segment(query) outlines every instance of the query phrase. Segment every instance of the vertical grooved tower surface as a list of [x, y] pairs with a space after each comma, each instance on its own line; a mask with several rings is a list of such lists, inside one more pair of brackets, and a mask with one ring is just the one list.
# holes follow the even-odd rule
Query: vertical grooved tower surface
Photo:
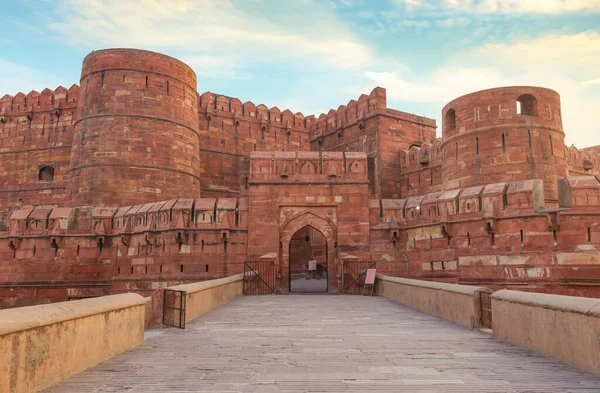
[[199, 170], [199, 146], [196, 77], [192, 69], [180, 61], [165, 55], [147, 51], [128, 49], [111, 49], [93, 52], [84, 59], [81, 80], [81, 94], [78, 104], [74, 132], [67, 198], [67, 205], [124, 206], [181, 197], [199, 196], [200, 191]]
[[558, 200], [557, 182], [559, 178], [569, 176], [564, 149], [564, 133], [562, 127], [560, 97], [557, 92], [546, 88], [521, 86], [498, 88], [476, 92], [457, 98], [446, 105], [442, 111], [443, 125], [443, 155], [442, 174], [444, 190], [468, 187], [476, 185], [532, 179], [540, 179], [544, 180], [545, 199], [548, 206], [557, 206]]

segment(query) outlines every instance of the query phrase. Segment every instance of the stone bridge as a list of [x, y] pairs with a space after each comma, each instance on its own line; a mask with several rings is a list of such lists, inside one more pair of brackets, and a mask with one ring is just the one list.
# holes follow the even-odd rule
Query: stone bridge
[[174, 287], [167, 290], [176, 299], [162, 304], [163, 318], [171, 324], [181, 319], [177, 300], [185, 299], [185, 329], [143, 329], [155, 323], [162, 295], [145, 299], [135, 294], [124, 294], [84, 300], [0, 311], [0, 392], [90, 393], [95, 392], [337, 392], [381, 391], [432, 392], [600, 392], [600, 299], [535, 294], [502, 290], [491, 295], [493, 329], [481, 328], [481, 312], [486, 306], [484, 288], [416, 281], [377, 275], [376, 297], [324, 294], [242, 296], [244, 274], [223, 279]]

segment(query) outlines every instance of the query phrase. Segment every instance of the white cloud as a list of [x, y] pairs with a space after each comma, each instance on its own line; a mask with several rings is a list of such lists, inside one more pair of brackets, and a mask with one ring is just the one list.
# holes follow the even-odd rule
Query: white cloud
[[600, 85], [600, 78], [596, 78], [598, 79], [594, 79], [581, 82], [581, 85], [586, 86], [596, 85]]
[[401, 4], [406, 5], [409, 9], [420, 8], [431, 9], [429, 10], [444, 8], [484, 14], [496, 13], [501, 14], [526, 13], [545, 14], [556, 14], [589, 11], [600, 12], [600, 0], [444, 0], [440, 1], [436, 0], [395, 0]]
[[268, 61], [299, 61], [324, 63], [341, 68], [354, 68], [363, 66], [371, 61], [370, 51], [354, 38], [344, 24], [338, 21], [329, 3], [313, 0], [307, 0], [290, 6], [287, 13], [276, 9], [280, 4], [266, 6], [260, 2], [248, 3], [235, 3], [229, 0], [61, 0], [61, 21], [50, 24], [52, 29], [61, 33], [74, 44], [98, 47], [125, 46], [162, 50], [171, 48], [201, 56], [209, 53], [213, 60], [217, 62], [236, 57], [240, 63], [244, 59]]
[[448, 18], [436, 21], [436, 25], [439, 27], [448, 28], [463, 28], [467, 26], [471, 23], [470, 19], [466, 17], [457, 17], [455, 18]]
[[14, 96], [20, 91], [27, 95], [31, 90], [35, 90], [39, 92], [46, 88], [54, 89], [62, 84], [64, 87], [68, 88], [74, 83], [66, 81], [59, 77], [50, 73], [43, 72], [25, 65], [17, 64], [5, 61], [0, 59], [0, 98], [7, 94]]
[[464, 94], [488, 88], [513, 85], [528, 85], [548, 87], [557, 91], [561, 96], [563, 123], [567, 144], [574, 143], [580, 147], [600, 144], [600, 131], [597, 120], [597, 113], [600, 106], [600, 97], [585, 90], [586, 86], [600, 84], [600, 35], [593, 33], [557, 36], [553, 35], [532, 39], [527, 39], [510, 44], [485, 44], [478, 48], [459, 53], [436, 70], [427, 74], [421, 73], [417, 79], [408, 72], [367, 72], [363, 75], [371, 82], [355, 90], [367, 91], [374, 84], [386, 87], [388, 100], [397, 103], [402, 106], [401, 102], [416, 102], [424, 104], [434, 104], [438, 108], [437, 112], [428, 115], [437, 117], [440, 125], [439, 112], [445, 103]]

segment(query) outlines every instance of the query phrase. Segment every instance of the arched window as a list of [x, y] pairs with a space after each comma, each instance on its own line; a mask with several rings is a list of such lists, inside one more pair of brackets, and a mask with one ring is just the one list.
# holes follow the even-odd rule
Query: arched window
[[443, 127], [447, 130], [451, 130], [456, 128], [456, 116], [455, 111], [454, 109], [450, 109], [446, 112], [445, 119], [445, 127]]
[[537, 116], [537, 101], [535, 97], [529, 94], [525, 94], [518, 97], [516, 105], [517, 105], [517, 114], [524, 115], [533, 116]]
[[38, 178], [38, 180], [43, 181], [54, 181], [54, 168], [50, 166], [45, 166], [41, 168], [40, 167]]

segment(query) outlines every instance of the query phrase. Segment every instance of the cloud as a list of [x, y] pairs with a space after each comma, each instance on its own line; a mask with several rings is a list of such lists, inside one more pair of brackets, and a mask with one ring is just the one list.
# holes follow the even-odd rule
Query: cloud
[[406, 6], [409, 9], [421, 8], [431, 10], [447, 9], [484, 14], [517, 14], [521, 13], [540, 14], [557, 14], [592, 11], [593, 12], [600, 12], [600, 0], [444, 0], [440, 1], [436, 0], [396, 0], [396, 2]]
[[457, 17], [455, 18], [448, 18], [436, 21], [436, 25], [439, 27], [448, 28], [463, 28], [468, 26], [471, 22], [470, 18], [464, 17]]
[[31, 90], [35, 90], [39, 92], [46, 88], [54, 89], [60, 85], [69, 88], [73, 82], [69, 82], [60, 77], [50, 73], [40, 71], [31, 67], [19, 64], [12, 63], [0, 59], [0, 97], [8, 94], [15, 96], [18, 92], [22, 92], [27, 95]]
[[[224, 61], [233, 57], [242, 62], [247, 59], [265, 62], [275, 61], [290, 62], [322, 63], [340, 68], [357, 68], [369, 63], [372, 59], [369, 49], [355, 39], [345, 25], [338, 20], [333, 11], [333, 4], [314, 0], [306, 0], [286, 6], [278, 3], [257, 1], [240, 3], [228, 0], [60, 0], [60, 20], [50, 24], [50, 28], [62, 35], [73, 44], [89, 47], [130, 46], [158, 50], [175, 50], [197, 56], [205, 56], [208, 52], [215, 62]], [[231, 77], [239, 77], [232, 72]]]
[[596, 78], [598, 79], [594, 79], [581, 82], [581, 85], [586, 86], [596, 85], [600, 85], [600, 78]]
[[557, 91], [561, 96], [563, 123], [567, 144], [574, 143], [581, 147], [600, 144], [600, 131], [597, 125], [597, 112], [600, 107], [600, 98], [586, 90], [586, 86], [600, 84], [600, 35], [591, 32], [572, 35], [550, 35], [504, 44], [485, 44], [477, 48], [462, 51], [439, 67], [428, 73], [416, 73], [408, 71], [372, 72], [365, 72], [364, 76], [369, 82], [357, 88], [353, 92], [366, 91], [375, 84], [386, 87], [388, 99], [399, 106], [403, 103], [414, 103], [429, 104], [437, 110], [427, 115], [439, 118], [437, 124], [441, 124], [439, 112], [445, 103], [464, 94], [494, 87], [516, 85], [528, 85], [548, 87]]

